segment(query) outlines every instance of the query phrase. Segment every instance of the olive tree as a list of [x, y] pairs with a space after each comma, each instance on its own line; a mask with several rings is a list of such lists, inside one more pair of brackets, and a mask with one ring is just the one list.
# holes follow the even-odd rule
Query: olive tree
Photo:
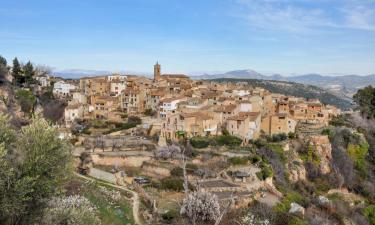
[[22, 128], [21, 130], [14, 130], [10, 125], [9, 117], [0, 114], [0, 197], [0, 224], [30, 224], [33, 219], [37, 216], [47, 200], [61, 191], [62, 184], [69, 176], [71, 161], [70, 145], [66, 141], [59, 139], [56, 129], [50, 126], [47, 121], [41, 118], [33, 118], [31, 124]]

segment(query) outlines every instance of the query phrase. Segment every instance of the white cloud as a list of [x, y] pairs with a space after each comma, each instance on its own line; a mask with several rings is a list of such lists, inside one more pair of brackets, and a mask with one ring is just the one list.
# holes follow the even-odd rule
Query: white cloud
[[243, 18], [248, 22], [250, 26], [264, 29], [283, 30], [290, 32], [307, 32], [317, 30], [321, 28], [357, 29], [364, 30], [375, 31], [375, 0], [343, 0], [339, 1], [335, 0], [283, 0], [235, 0], [237, 6], [239, 6], [236, 10], [235, 16]]

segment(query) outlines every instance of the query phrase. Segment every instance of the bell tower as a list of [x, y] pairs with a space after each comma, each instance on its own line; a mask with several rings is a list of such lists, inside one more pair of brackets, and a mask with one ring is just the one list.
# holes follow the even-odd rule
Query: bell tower
[[161, 76], [161, 67], [159, 63], [158, 64], [158, 60], [154, 66], [154, 81], [156, 81], [160, 80]]

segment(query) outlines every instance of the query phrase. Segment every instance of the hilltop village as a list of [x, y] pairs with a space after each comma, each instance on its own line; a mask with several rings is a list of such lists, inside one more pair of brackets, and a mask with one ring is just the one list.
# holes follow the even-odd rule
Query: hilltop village
[[296, 133], [296, 129], [303, 129], [307, 126], [311, 126], [316, 129], [326, 126], [331, 118], [339, 114], [340, 110], [330, 105], [324, 105], [316, 99], [305, 99], [273, 93], [261, 88], [251, 87], [244, 83], [216, 83], [208, 81], [192, 80], [187, 76], [182, 74], [161, 74], [161, 66], [157, 63], [154, 67], [154, 79], [149, 79], [145, 77], [128, 75], [115, 75], [82, 78], [77, 82], [71, 83], [63, 81], [54, 82], [53, 93], [56, 97], [69, 99], [68, 105], [65, 110], [64, 117], [66, 127], [70, 127], [78, 120], [98, 120], [116, 122], [123, 122], [125, 117], [142, 115], [146, 112], [149, 116], [145, 125], [150, 128], [150, 133], [159, 135], [159, 145], [165, 145], [166, 141], [178, 141], [181, 136], [187, 138], [223, 135], [223, 130], [241, 139], [244, 146], [252, 140], [256, 140], [263, 134], [267, 135]]
[[[106, 224], [124, 224], [124, 221], [135, 224], [239, 224], [244, 225], [265, 224], [359, 224], [350, 222], [367, 218], [363, 210], [373, 207], [368, 202], [375, 196], [373, 183], [367, 182], [370, 165], [367, 161], [369, 147], [366, 127], [360, 129], [353, 126], [350, 117], [335, 106], [322, 104], [318, 99], [308, 99], [271, 92], [247, 82], [200, 80], [194, 80], [183, 74], [163, 74], [160, 63], [155, 63], [153, 79], [143, 76], [116, 74], [76, 79], [65, 79], [51, 76], [48, 72], [36, 70], [29, 80], [13, 75], [17, 82], [10, 80], [11, 72], [1, 86], [1, 112], [10, 115], [12, 124], [23, 132], [26, 126], [41, 117], [51, 122], [60, 140], [70, 142], [75, 177], [65, 184], [67, 191], [86, 197], [100, 209], [96, 215]], [[121, 192], [109, 192], [109, 187]], [[350, 208], [356, 217], [351, 218]]]

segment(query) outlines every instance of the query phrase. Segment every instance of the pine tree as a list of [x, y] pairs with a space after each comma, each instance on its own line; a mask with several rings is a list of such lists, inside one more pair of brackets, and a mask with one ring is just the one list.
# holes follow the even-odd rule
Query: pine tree
[[23, 68], [25, 78], [25, 82], [28, 84], [32, 83], [34, 74], [35, 74], [33, 66], [31, 62], [29, 61], [28, 60], [27, 64], [24, 65]]
[[13, 61], [12, 75], [16, 83], [16, 84], [20, 84], [24, 83], [24, 79], [22, 75], [21, 65], [20, 64], [17, 58], [17, 56]]
[[8, 74], [7, 62], [5, 58], [0, 55], [0, 82], [3, 79], [5, 79], [7, 72]]
[[6, 67], [7, 65], [7, 61], [4, 57], [0, 55], [0, 66]]

